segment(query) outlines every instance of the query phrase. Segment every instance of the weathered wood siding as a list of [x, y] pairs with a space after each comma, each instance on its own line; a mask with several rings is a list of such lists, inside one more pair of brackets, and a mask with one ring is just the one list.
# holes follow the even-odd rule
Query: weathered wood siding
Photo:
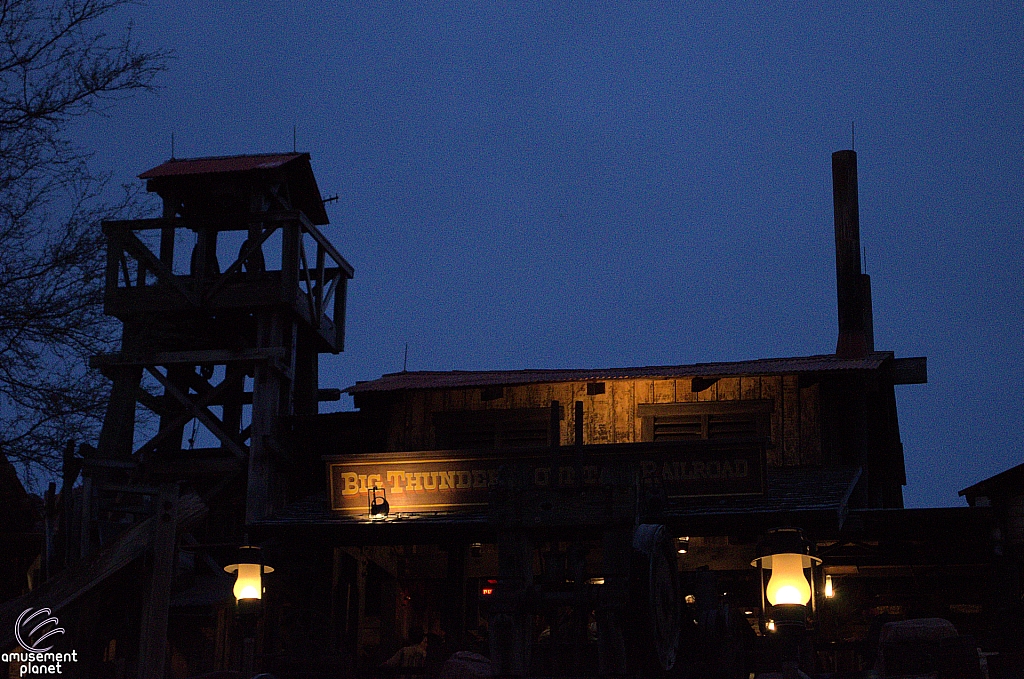
[[819, 383], [803, 383], [797, 374], [695, 380], [691, 378], [604, 380], [605, 390], [603, 394], [587, 395], [587, 382], [560, 382], [505, 386], [501, 398], [482, 400], [482, 388], [430, 389], [395, 393], [391, 396], [386, 440], [389, 450], [419, 450], [435, 448], [438, 444], [434, 423], [434, 413], [478, 410], [547, 409], [554, 400], [561, 404], [564, 414], [559, 433], [561, 446], [574, 444], [576, 400], [584, 403], [584, 443], [591, 444], [640, 442], [643, 437], [643, 424], [637, 408], [642, 404], [661, 404], [755, 400], [770, 400], [772, 404], [770, 419], [771, 441], [767, 456], [770, 467], [822, 464], [822, 431], [820, 415]]

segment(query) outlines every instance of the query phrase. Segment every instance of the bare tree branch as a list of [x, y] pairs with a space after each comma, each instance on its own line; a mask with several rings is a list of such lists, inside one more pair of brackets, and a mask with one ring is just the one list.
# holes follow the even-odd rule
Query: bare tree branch
[[108, 177], [95, 175], [88, 166], [89, 154], [66, 137], [67, 124], [136, 91], [152, 89], [154, 78], [164, 67], [168, 54], [141, 49], [132, 37], [130, 24], [119, 38], [104, 33], [99, 20], [130, 0], [0, 0], [0, 311], [0, 449], [31, 478], [57, 471], [61, 450], [68, 439], [95, 439], [109, 386], [101, 376], [84, 368], [89, 355], [110, 349], [116, 339], [115, 328], [102, 313], [104, 246], [98, 220], [133, 212], [137, 194], [127, 191], [119, 198], [109, 199]]

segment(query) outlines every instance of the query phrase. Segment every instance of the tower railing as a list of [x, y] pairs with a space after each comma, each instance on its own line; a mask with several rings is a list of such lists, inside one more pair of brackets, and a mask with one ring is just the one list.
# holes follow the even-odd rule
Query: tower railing
[[[123, 320], [140, 312], [183, 314], [286, 304], [328, 345], [321, 350], [340, 351], [343, 345], [344, 312], [347, 281], [353, 277], [353, 269], [315, 225], [300, 210], [286, 210], [223, 219], [159, 218], [103, 222], [103, 230], [108, 240], [105, 301], [106, 312]], [[232, 262], [221, 271], [216, 251], [218, 233], [242, 231], [247, 234]], [[190, 232], [196, 234], [196, 241], [186, 267], [174, 266], [176, 235]], [[147, 243], [146, 232], [159, 234], [160, 247], [156, 253]], [[279, 241], [272, 248], [270, 240], [280, 232]]]

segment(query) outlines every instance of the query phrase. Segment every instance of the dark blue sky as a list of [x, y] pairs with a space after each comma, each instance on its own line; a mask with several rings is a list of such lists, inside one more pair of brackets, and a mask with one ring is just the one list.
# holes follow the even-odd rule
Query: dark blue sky
[[347, 351], [323, 361], [322, 384], [340, 387], [401, 369], [404, 343], [409, 342], [409, 369], [573, 368], [705, 362], [832, 352], [837, 334], [830, 153], [850, 146], [850, 122], [856, 121], [862, 237], [873, 282], [876, 346], [903, 356], [928, 356], [930, 384], [897, 388], [908, 473], [907, 506], [962, 505], [956, 490], [1024, 461], [1021, 383], [1024, 190], [1024, 9], [1015, 3], [928, 3], [926, 11], [893, 4], [845, 3], [829, 9], [708, 4], [426, 3], [152, 2], [119, 15], [114, 24], [134, 19], [136, 36], [148, 46], [175, 50], [160, 92], [119, 105], [78, 129], [78, 141], [96, 151], [96, 164], [125, 181], [168, 158], [173, 131], [179, 157], [291, 150], [294, 124], [300, 150], [308, 150], [324, 196], [338, 194], [326, 232], [357, 269], [349, 299]]

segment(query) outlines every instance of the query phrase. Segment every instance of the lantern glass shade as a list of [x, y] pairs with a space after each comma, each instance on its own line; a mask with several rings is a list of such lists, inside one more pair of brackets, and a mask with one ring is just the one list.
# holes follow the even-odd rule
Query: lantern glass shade
[[825, 598], [833, 598], [835, 594], [832, 577], [831, 575], [826, 575], [825, 580]]
[[769, 602], [773, 606], [781, 604], [794, 604], [805, 605], [810, 601], [811, 595], [810, 586], [804, 572], [804, 562], [805, 556], [800, 554], [774, 554], [771, 560], [771, 576], [766, 588], [765, 595]]
[[262, 573], [271, 573], [274, 569], [268, 566], [262, 566], [258, 563], [242, 563], [225, 566], [225, 571], [231, 573], [237, 573], [236, 580], [232, 591], [237, 601], [248, 600], [258, 600], [262, 598], [263, 589], [262, 578]]

